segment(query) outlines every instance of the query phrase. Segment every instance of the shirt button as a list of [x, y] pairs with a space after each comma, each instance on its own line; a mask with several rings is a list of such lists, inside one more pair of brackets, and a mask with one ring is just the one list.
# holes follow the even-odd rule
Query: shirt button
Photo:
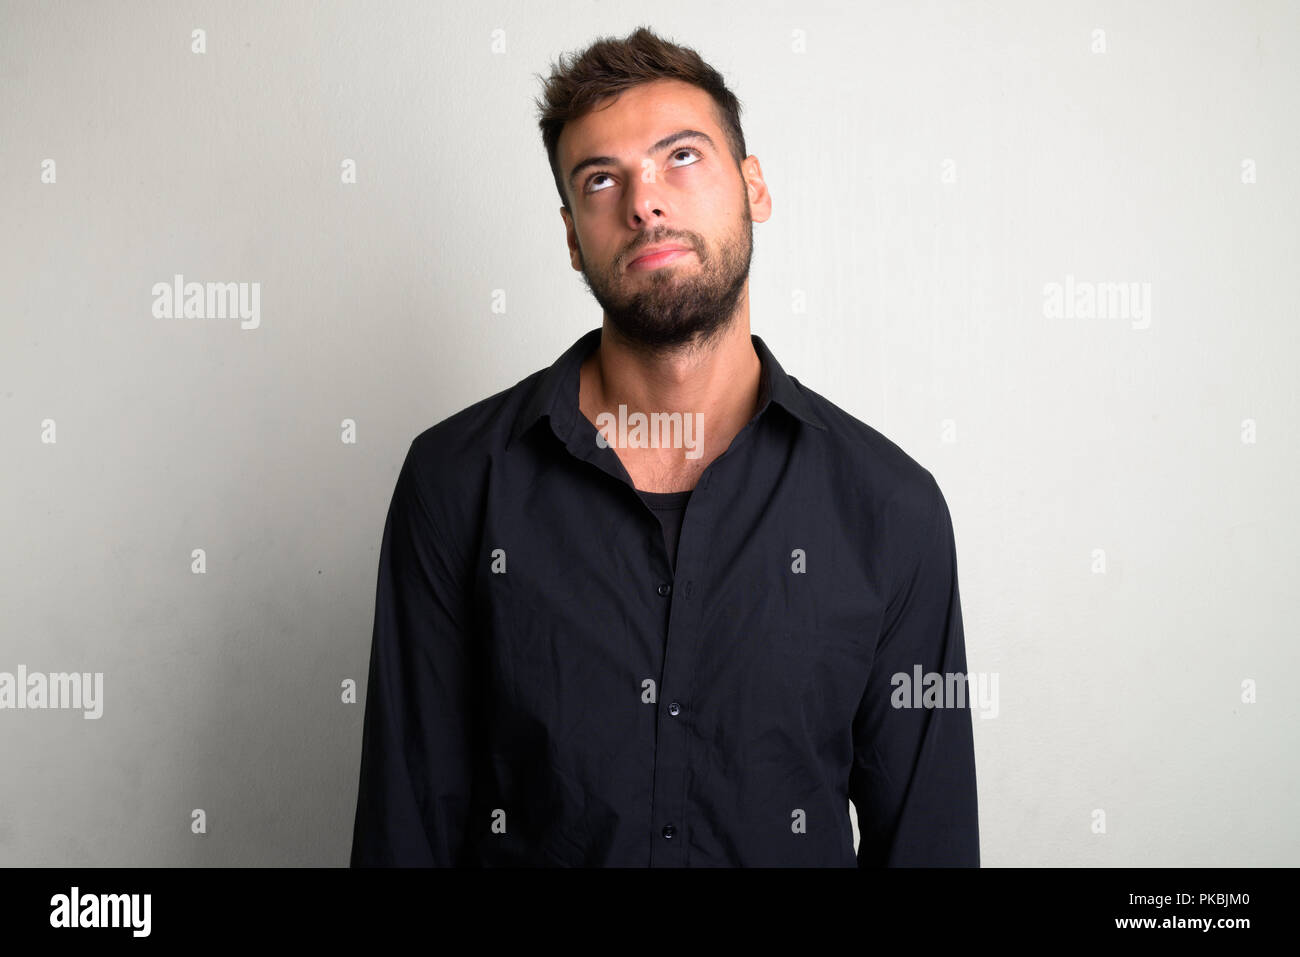
[[671, 591], [671, 584], [667, 583], [663, 583], [658, 586], [658, 594], [665, 597], [669, 595]]
[[680, 711], [680, 704], [675, 701], [669, 704], [668, 710], [671, 715], [676, 716]]
[[675, 833], [675, 828], [672, 824], [668, 824], [663, 827], [662, 833], [665, 839], [671, 839]]

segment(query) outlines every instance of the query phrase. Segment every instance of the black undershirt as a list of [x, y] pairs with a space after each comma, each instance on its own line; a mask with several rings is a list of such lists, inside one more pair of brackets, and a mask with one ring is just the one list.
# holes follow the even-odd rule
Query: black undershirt
[[688, 500], [693, 490], [662, 493], [651, 492], [638, 489], [638, 494], [659, 519], [663, 530], [671, 567], [675, 569], [677, 546]]

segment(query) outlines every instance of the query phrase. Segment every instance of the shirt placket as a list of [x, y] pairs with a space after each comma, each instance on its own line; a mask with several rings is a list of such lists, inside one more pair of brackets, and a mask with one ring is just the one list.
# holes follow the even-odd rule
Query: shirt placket
[[688, 798], [686, 787], [693, 724], [692, 687], [702, 630], [702, 591], [697, 583], [704, 581], [710, 537], [714, 529], [716, 495], [709, 487], [723, 461], [734, 457], [757, 424], [768, 405], [767, 401], [734, 439], [727, 450], [705, 469], [685, 508], [678, 543], [674, 575], [658, 518], [636, 493], [634, 483], [612, 448], [601, 448], [585, 433], [584, 424], [594, 432], [595, 428], [583, 416], [557, 425], [567, 449], [576, 457], [589, 462], [630, 488], [654, 527], [660, 560], [655, 580], [646, 582], [668, 606], [661, 675], [658, 689], [649, 863], [651, 867], [688, 867]]

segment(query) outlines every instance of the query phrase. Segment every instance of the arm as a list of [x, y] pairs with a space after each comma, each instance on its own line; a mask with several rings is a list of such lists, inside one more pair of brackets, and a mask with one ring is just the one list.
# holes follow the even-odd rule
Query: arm
[[[856, 809], [860, 834], [858, 866], [979, 866], [977, 805], [971, 704], [965, 683], [966, 655], [958, 586], [955, 542], [949, 510], [936, 484], [934, 509], [929, 522], [918, 530], [919, 554], [892, 590], [866, 688], [854, 721], [854, 759], [848, 791]], [[916, 665], [922, 673], [961, 674], [962, 707], [893, 707], [905, 695], [911, 704]], [[907, 675], [907, 686], [893, 679], [898, 674]]]
[[464, 845], [471, 782], [470, 639], [465, 601], [452, 545], [434, 524], [411, 449], [401, 469], [387, 515], [380, 553], [374, 625], [365, 708], [360, 776], [350, 866], [454, 866]]

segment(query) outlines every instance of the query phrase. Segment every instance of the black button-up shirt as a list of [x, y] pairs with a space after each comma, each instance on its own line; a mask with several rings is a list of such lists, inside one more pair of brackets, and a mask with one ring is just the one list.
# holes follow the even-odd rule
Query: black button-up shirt
[[[758, 335], [750, 336], [762, 365], [759, 410], [703, 473], [686, 503], [673, 563], [661, 522], [578, 405], [579, 365], [601, 340], [599, 327], [584, 335], [551, 366], [443, 420], [414, 438], [401, 469], [383, 529], [351, 864], [360, 865], [548, 866], [979, 865], [971, 705], [958, 694], [926, 697], [906, 683], [936, 672], [952, 690], [967, 672], [953, 530], [946, 502], [931, 474], [883, 436], [786, 374]], [[861, 840], [855, 855], [848, 800], [855, 807]]]

